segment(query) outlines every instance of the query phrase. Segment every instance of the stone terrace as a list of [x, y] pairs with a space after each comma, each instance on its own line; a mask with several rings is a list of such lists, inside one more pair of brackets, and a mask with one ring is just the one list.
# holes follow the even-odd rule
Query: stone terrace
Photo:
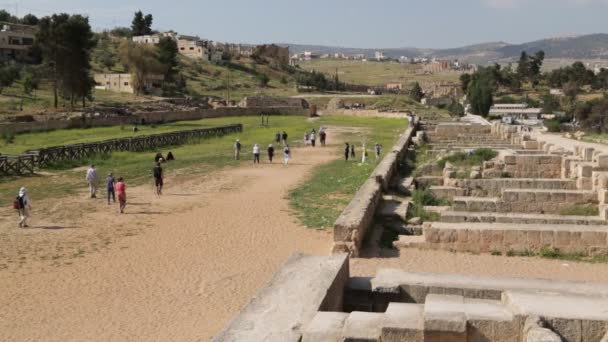
[[[457, 177], [451, 165], [447, 165], [440, 176], [422, 177], [413, 181], [419, 188], [426, 187], [437, 197], [450, 201], [450, 206], [435, 209], [440, 213], [440, 222], [427, 222], [423, 227], [421, 236], [403, 235], [393, 244], [399, 248], [409, 248], [442, 249], [465, 252], [538, 252], [547, 247], [556, 248], [563, 252], [591, 255], [608, 255], [607, 226], [608, 195], [608, 154], [597, 152], [592, 148], [573, 146], [571, 150], [534, 140], [520, 127], [496, 123], [491, 126], [459, 125], [437, 125], [433, 131], [424, 133], [426, 139], [433, 143], [435, 139], [477, 139], [480, 132], [506, 142], [513, 147], [501, 151], [498, 158], [484, 163], [483, 167], [468, 178]], [[479, 141], [469, 143], [466, 148], [488, 147], [487, 142], [490, 138], [485, 137]]]

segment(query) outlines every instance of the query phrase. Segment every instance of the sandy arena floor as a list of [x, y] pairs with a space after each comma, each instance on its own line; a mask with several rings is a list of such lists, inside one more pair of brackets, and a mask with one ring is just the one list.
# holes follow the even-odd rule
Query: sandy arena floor
[[[302, 227], [290, 213], [286, 199], [287, 191], [305, 180], [315, 166], [339, 157], [329, 149], [308, 149], [294, 150], [294, 164], [286, 168], [279, 164], [255, 166], [244, 162], [241, 168], [205, 175], [168, 179], [164, 197], [157, 199], [151, 185], [128, 189], [129, 206], [125, 215], [117, 215], [115, 206], [107, 207], [104, 200], [86, 200], [86, 194], [57, 202], [37, 202], [33, 193], [34, 209], [30, 230], [18, 230], [14, 211], [0, 209], [0, 341], [207, 341], [222, 328], [272, 275], [286, 258], [296, 251], [325, 256], [331, 248], [332, 231], [319, 232]], [[514, 258], [406, 250], [395, 256], [352, 260], [351, 274], [373, 276], [377, 268], [393, 267], [422, 272], [448, 272], [595, 281], [608, 282], [608, 264], [596, 265], [529, 258]]]

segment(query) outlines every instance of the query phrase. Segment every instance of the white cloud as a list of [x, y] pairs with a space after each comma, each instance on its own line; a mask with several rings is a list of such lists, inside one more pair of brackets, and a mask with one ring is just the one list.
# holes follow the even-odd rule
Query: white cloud
[[545, 2], [550, 4], [554, 4], [559, 3], [568, 4], [577, 6], [598, 5], [608, 5], [608, 0], [480, 0], [482, 4], [483, 4], [489, 7], [503, 9], [518, 8], [527, 4], [534, 2]]

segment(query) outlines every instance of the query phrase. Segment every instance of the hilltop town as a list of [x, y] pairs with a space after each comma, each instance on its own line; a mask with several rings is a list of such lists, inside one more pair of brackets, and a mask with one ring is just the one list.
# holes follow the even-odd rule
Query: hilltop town
[[544, 40], [523, 44], [489, 43], [450, 49], [362, 49], [269, 42], [258, 44], [216, 41], [200, 33], [157, 29], [155, 14], [137, 9], [127, 25], [93, 30], [89, 15], [59, 13], [40, 17], [30, 14], [21, 17], [0, 9], [0, 341], [21, 341], [408, 342], [413, 341], [608, 342], [608, 73], [603, 34]]

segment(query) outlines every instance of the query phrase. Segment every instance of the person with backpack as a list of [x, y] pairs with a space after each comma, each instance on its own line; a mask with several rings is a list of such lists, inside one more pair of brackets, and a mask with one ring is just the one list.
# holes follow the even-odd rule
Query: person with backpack
[[237, 139], [234, 145], [234, 154], [235, 160], [239, 160], [240, 158], [240, 153], [242, 146], [239, 140], [240, 139]]
[[20, 218], [19, 225], [20, 228], [28, 228], [27, 221], [29, 217], [29, 210], [31, 210], [31, 202], [29, 198], [27, 190], [25, 187], [21, 187], [17, 196], [14, 202], [14, 207], [18, 212]]
[[160, 163], [157, 163], [153, 169], [153, 176], [155, 180], [156, 191], [158, 196], [162, 195], [162, 189], [164, 184], [163, 177], [163, 170]]
[[90, 198], [96, 198], [96, 193], [98, 189], [99, 178], [98, 177], [97, 172], [95, 168], [95, 165], [91, 165], [89, 169], [87, 170], [85, 178], [89, 186], [90, 192]]
[[273, 146], [271, 143], [268, 147], [267, 151], [269, 160], [270, 163], [274, 162], [273, 161], [273, 159], [275, 151]]
[[291, 158], [291, 154], [290, 149], [288, 145], [286, 145], [283, 151], [284, 155], [284, 165], [286, 166], [288, 165]]
[[115, 185], [116, 181], [112, 173], [109, 173], [107, 177], [106, 176], [106, 181], [107, 201], [108, 205], [110, 205], [110, 200], [111, 198], [114, 203], [116, 202], [115, 189]]
[[287, 143], [288, 135], [285, 130], [282, 135], [283, 145], [285, 145], [286, 147]]
[[260, 162], [260, 148], [259, 144], [254, 144], [253, 149], [254, 160], [254, 164], [259, 164]]
[[121, 214], [124, 213], [124, 209], [126, 208], [126, 199], [127, 201], [126, 194], [126, 185], [124, 181], [123, 177], [119, 177], [117, 182], [116, 185], [116, 192], [118, 197], [119, 203], [119, 211]]

